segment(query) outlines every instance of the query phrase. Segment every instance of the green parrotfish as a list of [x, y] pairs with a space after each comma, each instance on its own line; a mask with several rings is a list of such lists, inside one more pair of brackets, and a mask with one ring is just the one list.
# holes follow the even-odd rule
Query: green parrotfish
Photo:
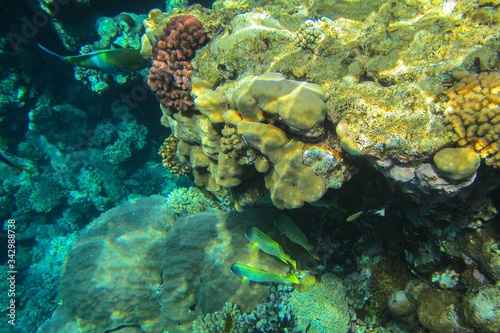
[[300, 284], [299, 280], [296, 274], [294, 273], [284, 276], [264, 271], [253, 267], [238, 263], [231, 264], [231, 271], [242, 278], [243, 281], [249, 280], [250, 281], [260, 283], [271, 283], [294, 284]]
[[266, 234], [257, 228], [253, 227], [247, 229], [246, 234], [247, 239], [254, 245], [252, 246], [258, 248], [264, 252], [292, 265], [295, 270], [296, 268], [296, 263], [290, 256], [285, 253], [283, 249], [279, 244]]
[[122, 74], [128, 72], [141, 70], [151, 65], [141, 54], [139, 50], [127, 48], [121, 48], [104, 50], [73, 56], [61, 56], [39, 44], [38, 45], [40, 48], [48, 53], [53, 55], [65, 62], [73, 65], [96, 70], [111, 74]]
[[310, 244], [306, 236], [299, 228], [288, 216], [284, 215], [279, 215], [275, 222], [275, 226], [291, 241], [299, 245], [305, 249], [311, 256], [317, 260], [320, 258], [313, 252], [314, 246]]

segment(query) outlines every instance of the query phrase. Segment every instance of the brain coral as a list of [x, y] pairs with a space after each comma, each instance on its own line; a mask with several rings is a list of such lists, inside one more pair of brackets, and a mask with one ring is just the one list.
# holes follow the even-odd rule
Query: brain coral
[[157, 98], [164, 107], [168, 108], [170, 112], [179, 111], [186, 111], [195, 107], [189, 93], [191, 86], [190, 80], [193, 72], [190, 60], [194, 58], [195, 51], [208, 41], [201, 22], [193, 16], [188, 15], [186, 16], [177, 16], [171, 19], [167, 24], [164, 30], [164, 34], [159, 37], [156, 44], [152, 49], [153, 62], [148, 79], [148, 84], [156, 94]]
[[500, 169], [500, 72], [484, 72], [479, 74], [470, 74], [452, 87], [447, 94], [449, 99], [445, 113], [445, 118], [449, 123], [455, 134], [455, 139], [460, 146], [472, 145], [475, 151], [484, 159], [486, 164]]
[[165, 197], [154, 196], [125, 203], [106, 212], [92, 222], [74, 242], [65, 262], [61, 284], [62, 303], [51, 318], [39, 329], [40, 333], [55, 332], [88, 333], [117, 331], [128, 325], [139, 327], [146, 333], [167, 332], [173, 333], [190, 332], [190, 324], [197, 316], [221, 310], [226, 302], [238, 303], [245, 312], [249, 311], [268, 295], [268, 287], [256, 284], [242, 285], [240, 278], [228, 270], [233, 262], [244, 262], [255, 267], [284, 275], [289, 267], [273, 257], [251, 250], [251, 243], [245, 239], [245, 230], [252, 225], [266, 232], [279, 211], [267, 209], [249, 211], [244, 215], [233, 213], [217, 213], [196, 215], [174, 220], [165, 202]]

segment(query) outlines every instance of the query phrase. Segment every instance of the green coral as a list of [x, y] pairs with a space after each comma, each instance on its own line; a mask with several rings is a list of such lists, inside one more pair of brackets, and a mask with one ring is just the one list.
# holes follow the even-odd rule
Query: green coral
[[45, 213], [50, 212], [53, 208], [59, 204], [61, 199], [63, 196], [62, 190], [59, 184], [51, 178], [46, 178], [35, 184], [33, 191], [30, 196], [30, 200], [32, 204], [33, 209], [38, 212]]
[[293, 291], [289, 303], [295, 316], [298, 331], [302, 330], [312, 333], [321, 333], [325, 332], [334, 333], [344, 333], [348, 331], [350, 319], [348, 305], [345, 290], [342, 283], [338, 278], [331, 274], [326, 274], [322, 276], [320, 283], [316, 284], [308, 291], [304, 293], [300, 293], [297, 291]]
[[142, 149], [146, 143], [146, 136], [148, 132], [145, 126], [138, 124], [134, 121], [129, 122], [125, 121], [117, 125], [119, 138], [112, 144], [104, 149], [104, 155], [110, 164], [117, 165], [123, 162], [132, 156], [132, 151]]
[[111, 145], [105, 148], [104, 155], [110, 164], [117, 165], [123, 162], [127, 159], [132, 156], [130, 145], [123, 140], [119, 139]]
[[207, 314], [204, 316], [198, 316], [192, 325], [192, 333], [210, 333], [229, 332], [233, 332], [231, 330], [238, 318], [242, 313], [238, 306], [230, 302], [226, 302], [222, 310], [212, 313]]
[[70, 249], [72, 244], [78, 235], [78, 232], [74, 232], [67, 235], [62, 236], [58, 236], [52, 239], [48, 253], [52, 258], [53, 256], [58, 264], [62, 264], [67, 254]]

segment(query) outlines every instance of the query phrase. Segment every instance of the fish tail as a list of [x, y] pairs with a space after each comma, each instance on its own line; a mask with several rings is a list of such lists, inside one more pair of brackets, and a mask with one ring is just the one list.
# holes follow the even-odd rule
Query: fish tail
[[320, 260], [319, 256], [315, 253], [311, 251], [309, 251], [309, 253], [315, 260], [320, 261]]
[[62, 56], [50, 50], [42, 45], [38, 43], [37, 42], [38, 47], [39, 47], [46, 52], [52, 55], [62, 59], [65, 57], [63, 56]]
[[293, 283], [294, 284], [300, 284], [300, 282], [298, 278], [296, 273], [295, 272], [290, 274], [286, 276], [285, 275], [285, 279], [289, 282]]

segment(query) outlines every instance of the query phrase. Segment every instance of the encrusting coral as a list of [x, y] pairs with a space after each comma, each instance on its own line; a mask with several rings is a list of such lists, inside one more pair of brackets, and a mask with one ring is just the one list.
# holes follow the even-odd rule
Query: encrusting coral
[[486, 164], [500, 169], [500, 72], [483, 72], [479, 74], [472, 73], [453, 86], [447, 93], [449, 99], [445, 113], [445, 118], [449, 123], [455, 134], [454, 138], [460, 146], [471, 145], [478, 154], [484, 159]]
[[272, 123], [281, 122], [290, 130], [295, 133], [310, 139], [316, 138], [322, 135], [324, 131], [323, 123], [326, 115], [326, 98], [322, 89], [319, 85], [306, 82], [288, 80], [279, 73], [266, 73], [259, 76], [254, 77], [244, 83], [237, 89], [233, 95], [233, 101], [237, 110], [243, 118], [245, 120], [261, 122], [265, 120]]
[[152, 50], [153, 62], [148, 79], [148, 85], [156, 92], [156, 96], [163, 106], [169, 109], [169, 112], [182, 111], [186, 111], [193, 108], [194, 104], [189, 93], [191, 89], [191, 78], [193, 74], [193, 70], [190, 61], [194, 56], [196, 50], [207, 42], [207, 38], [201, 22], [193, 16], [189, 15], [173, 17], [167, 24], [162, 35], [158, 39]]

